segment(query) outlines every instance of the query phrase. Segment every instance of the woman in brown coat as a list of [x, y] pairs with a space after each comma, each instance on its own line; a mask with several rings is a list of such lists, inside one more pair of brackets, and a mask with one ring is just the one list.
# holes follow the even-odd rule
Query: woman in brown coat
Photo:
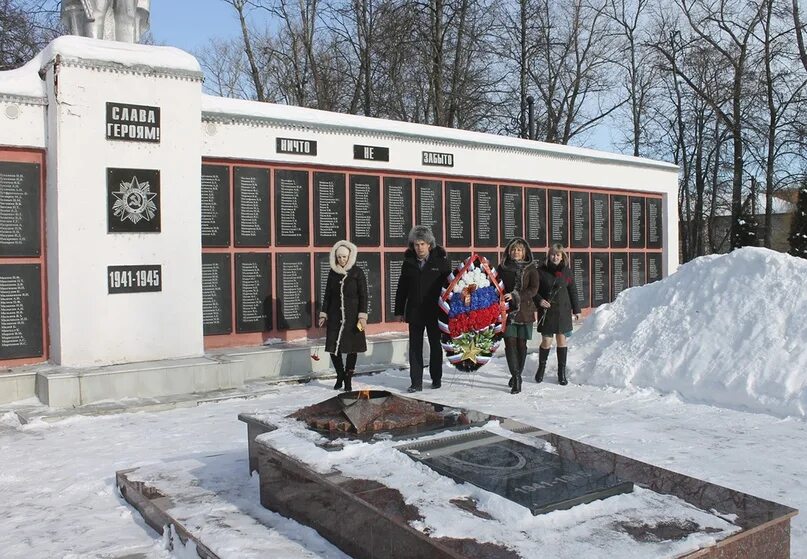
[[533, 299], [539, 288], [539, 276], [528, 243], [522, 238], [514, 238], [508, 244], [504, 253], [504, 258], [498, 267], [499, 275], [504, 285], [505, 299], [510, 305], [504, 337], [506, 358], [511, 376], [510, 383], [512, 394], [520, 393], [522, 384], [522, 374], [527, 354], [527, 341], [531, 339], [536, 310]]

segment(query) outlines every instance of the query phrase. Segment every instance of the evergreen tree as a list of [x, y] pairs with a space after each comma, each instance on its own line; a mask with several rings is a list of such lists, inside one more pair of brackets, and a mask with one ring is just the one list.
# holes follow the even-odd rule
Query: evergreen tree
[[805, 180], [802, 185], [799, 191], [797, 205], [796, 209], [792, 218], [790, 235], [788, 239], [790, 244], [789, 254], [807, 259], [807, 180]]
[[740, 215], [737, 220], [735, 229], [736, 233], [736, 244], [735, 248], [739, 248], [747, 246], [759, 246], [758, 229], [758, 221], [746, 205], [743, 208]]

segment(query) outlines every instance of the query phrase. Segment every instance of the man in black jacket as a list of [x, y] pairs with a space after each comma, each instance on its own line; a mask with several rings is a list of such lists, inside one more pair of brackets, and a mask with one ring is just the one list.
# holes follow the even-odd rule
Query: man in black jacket
[[440, 332], [437, 324], [439, 308], [438, 301], [442, 287], [449, 273], [449, 265], [444, 248], [436, 245], [434, 236], [427, 226], [416, 226], [408, 233], [409, 247], [406, 251], [396, 292], [394, 314], [409, 324], [409, 352], [411, 385], [407, 391], [414, 392], [422, 390], [423, 364], [423, 332], [425, 328], [429, 341], [430, 351], [429, 370], [433, 388], [440, 388], [441, 384], [443, 355], [440, 340]]

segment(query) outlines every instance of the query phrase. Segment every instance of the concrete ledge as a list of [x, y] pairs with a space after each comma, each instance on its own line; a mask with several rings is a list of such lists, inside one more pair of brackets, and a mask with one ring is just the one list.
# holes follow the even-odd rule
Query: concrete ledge
[[21, 368], [7, 373], [0, 372], [0, 404], [29, 399], [36, 397], [36, 387], [37, 367], [33, 366]]
[[[334, 376], [330, 361], [321, 340], [308, 340], [301, 342], [288, 342], [259, 347], [230, 348], [214, 350], [202, 357], [134, 363], [92, 368], [68, 368], [45, 364], [5, 374], [0, 373], [0, 404], [34, 397], [38, 397], [41, 403], [52, 408], [75, 408], [101, 402], [155, 398], [186, 394], [200, 394], [243, 387], [246, 383], [291, 381]], [[379, 335], [368, 338], [368, 351], [359, 356], [357, 371], [382, 370], [388, 367], [407, 366], [408, 337], [397, 333], [393, 335]], [[318, 353], [319, 360], [311, 359], [312, 352]]]

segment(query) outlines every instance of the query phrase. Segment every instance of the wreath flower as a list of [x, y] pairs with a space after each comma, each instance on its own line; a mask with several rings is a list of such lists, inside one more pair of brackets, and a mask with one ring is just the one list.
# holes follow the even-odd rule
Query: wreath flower
[[489, 361], [499, 346], [506, 323], [508, 303], [504, 302], [504, 291], [495, 269], [490, 266], [487, 259], [474, 253], [449, 276], [441, 292], [439, 305], [444, 315], [438, 322], [442, 335], [442, 346], [450, 363], [462, 371], [474, 371]]

